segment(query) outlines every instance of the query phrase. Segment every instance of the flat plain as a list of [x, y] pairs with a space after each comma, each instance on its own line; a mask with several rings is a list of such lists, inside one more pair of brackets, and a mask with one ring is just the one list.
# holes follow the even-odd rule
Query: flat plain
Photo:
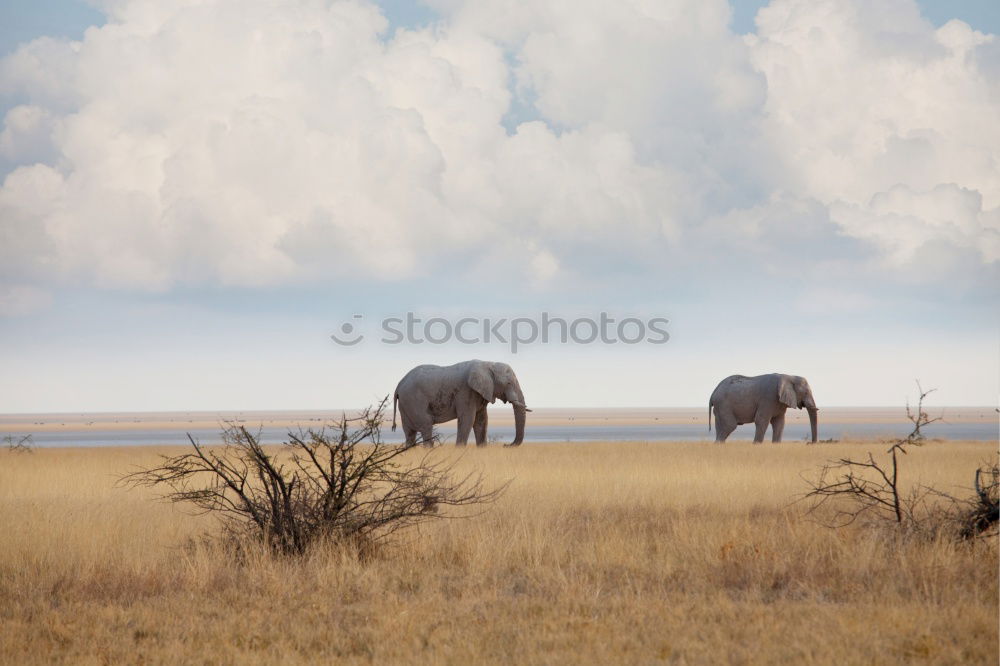
[[[245, 423], [250, 426], [294, 428], [300, 425], [307, 426], [338, 420], [343, 410], [291, 410], [287, 411], [227, 411], [0, 414], [0, 434], [59, 432], [86, 432], [90, 430], [118, 430], [125, 431], [146, 429], [183, 430], [218, 427], [223, 422]], [[614, 426], [698, 424], [708, 426], [707, 403], [705, 407], [687, 408], [536, 408], [531, 415], [529, 426], [546, 425], [609, 425]], [[902, 423], [909, 424], [904, 411], [897, 407], [825, 407], [821, 409], [820, 424], [853, 423], [886, 424]], [[990, 406], [953, 406], [934, 412], [950, 423], [996, 423], [996, 411]], [[490, 423], [494, 425], [513, 425], [513, 417], [511, 407], [498, 403], [489, 408]], [[808, 423], [805, 410], [788, 410], [787, 423]], [[349, 415], [359, 410], [346, 410]]]
[[[198, 538], [214, 530], [214, 519], [156, 499], [155, 491], [120, 487], [121, 475], [181, 450], [149, 447], [39, 449], [32, 453], [0, 452], [0, 663], [398, 663], [402, 664], [597, 663], [996, 664], [998, 652], [998, 558], [996, 537], [963, 544], [944, 538], [901, 536], [894, 529], [857, 524], [837, 530], [823, 526], [800, 499], [823, 461], [846, 456], [883, 455], [887, 445], [881, 442], [748, 444], [606, 442], [531, 444], [516, 449], [439, 447], [431, 455], [454, 459], [458, 471], [482, 471], [489, 484], [511, 483], [497, 503], [400, 533], [366, 556], [330, 544], [298, 559], [249, 550], [241, 560]], [[902, 463], [905, 485], [923, 483], [956, 495], [970, 495], [974, 468], [997, 455], [996, 442], [941, 441], [914, 448]]]

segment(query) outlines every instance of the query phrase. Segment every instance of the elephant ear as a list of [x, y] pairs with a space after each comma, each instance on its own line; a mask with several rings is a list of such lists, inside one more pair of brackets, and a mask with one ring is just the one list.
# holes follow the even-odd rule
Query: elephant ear
[[472, 366], [468, 376], [468, 383], [471, 388], [491, 404], [495, 402], [494, 386], [494, 382], [492, 374], [486, 364], [482, 363], [477, 363]]
[[780, 376], [778, 384], [778, 397], [779, 401], [788, 407], [794, 408], [798, 408], [798, 398], [791, 378], [784, 376]]

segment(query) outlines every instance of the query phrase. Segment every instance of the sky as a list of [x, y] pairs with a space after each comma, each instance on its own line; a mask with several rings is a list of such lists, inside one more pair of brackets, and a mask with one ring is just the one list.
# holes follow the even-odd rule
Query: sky
[[[413, 365], [481, 358], [506, 361], [516, 369], [530, 407], [701, 406], [724, 376], [778, 371], [806, 376], [822, 405], [904, 405], [921, 385], [938, 388], [931, 405], [995, 405], [1000, 385], [1000, 5], [988, 1], [839, 0], [570, 2], [566, 0], [392, 0], [98, 0], [12, 0], [0, 11], [0, 413], [45, 412], [350, 408], [380, 399]], [[410, 313], [424, 320], [597, 319], [668, 319], [666, 343], [509, 343], [384, 344], [380, 322]], [[348, 347], [331, 339], [347, 330], [364, 338]]]

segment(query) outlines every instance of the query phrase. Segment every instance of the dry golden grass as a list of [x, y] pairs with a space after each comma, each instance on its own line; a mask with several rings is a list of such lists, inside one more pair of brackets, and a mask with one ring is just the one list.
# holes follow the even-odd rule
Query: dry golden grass
[[[829, 458], [885, 449], [879, 444], [763, 444], [617, 443], [529, 444], [519, 449], [468, 449], [458, 467], [483, 470], [495, 481], [514, 480], [504, 497], [479, 517], [427, 524], [366, 559], [326, 546], [299, 560], [252, 553], [242, 564], [229, 560], [219, 548], [183, 546], [213, 523], [152, 499], [150, 491], [116, 488], [115, 480], [135, 465], [150, 465], [159, 451], [144, 448], [40, 450], [33, 454], [0, 454], [0, 663], [41, 663], [744, 663], [847, 664], [926, 663], [998, 663], [998, 560], [995, 540], [968, 545], [922, 539], [893, 539], [890, 532], [856, 528], [832, 531], [804, 517], [804, 505], [789, 503], [808, 489], [801, 477]], [[907, 478], [954, 492], [970, 485], [975, 466], [997, 452], [994, 443], [945, 442], [914, 449], [904, 462]], [[460, 455], [449, 447], [435, 455]]]

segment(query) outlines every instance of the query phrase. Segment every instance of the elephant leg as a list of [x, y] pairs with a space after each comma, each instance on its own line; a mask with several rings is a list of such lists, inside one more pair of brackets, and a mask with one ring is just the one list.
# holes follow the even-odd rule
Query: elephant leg
[[416, 437], [418, 430], [413, 423], [408, 417], [406, 413], [400, 410], [401, 424], [405, 439], [405, 447], [408, 448], [416, 445]]
[[431, 447], [435, 445], [433, 427], [433, 423], [429, 421], [427, 424], [420, 427], [421, 439], [422, 444], [427, 447]]
[[460, 413], [458, 416], [456, 443], [457, 446], [465, 446], [472, 428], [475, 417], [468, 414]]
[[785, 420], [785, 416], [783, 413], [772, 418], [770, 423], [772, 430], [772, 442], [775, 443], [781, 442]]
[[487, 429], [488, 423], [487, 408], [485, 405], [476, 411], [473, 427], [477, 446], [485, 446], [487, 443]]
[[762, 443], [770, 420], [765, 416], [758, 416], [755, 421], [755, 432], [754, 443], [757, 444]]
[[727, 415], [721, 415], [717, 412], [715, 413], [716, 423], [715, 427], [716, 431], [716, 442], [721, 443], [725, 442], [729, 435], [736, 429], [737, 425], [734, 418], [732, 418]]

